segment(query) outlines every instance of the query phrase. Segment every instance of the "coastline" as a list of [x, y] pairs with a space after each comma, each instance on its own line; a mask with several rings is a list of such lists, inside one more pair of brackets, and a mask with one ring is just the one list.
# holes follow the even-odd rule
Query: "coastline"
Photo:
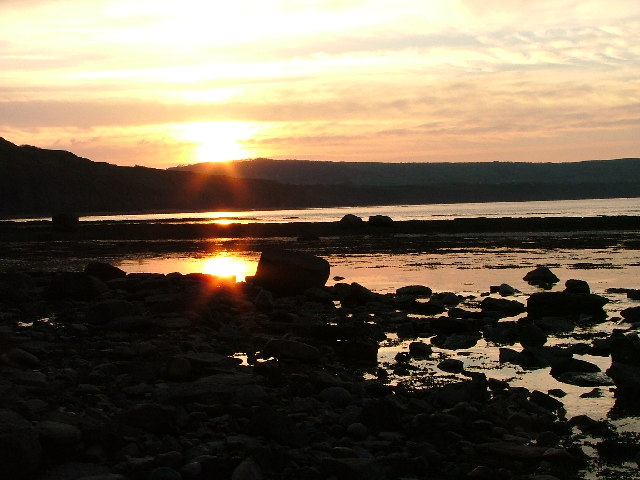
[[540, 217], [518, 218], [509, 217], [497, 218], [459, 218], [448, 220], [422, 220], [394, 221], [380, 226], [363, 222], [357, 225], [338, 222], [245, 223], [222, 224], [172, 220], [162, 221], [153, 220], [132, 222], [122, 221], [79, 222], [65, 230], [56, 230], [52, 222], [43, 221], [29, 222], [0, 221], [0, 241], [59, 240], [121, 240], [232, 238], [303, 237], [364, 236], [423, 235], [472, 233], [543, 232], [601, 232], [605, 231], [620, 232], [640, 232], [640, 216], [600, 216], [596, 217]]

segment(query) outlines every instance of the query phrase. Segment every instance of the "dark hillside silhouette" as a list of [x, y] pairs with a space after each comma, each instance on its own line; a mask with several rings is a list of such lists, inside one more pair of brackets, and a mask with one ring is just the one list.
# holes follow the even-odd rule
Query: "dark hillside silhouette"
[[245, 178], [273, 180], [291, 184], [316, 184], [370, 186], [435, 185], [447, 184], [494, 185], [532, 183], [574, 185], [588, 183], [611, 183], [640, 182], [640, 158], [626, 158], [613, 160], [595, 160], [565, 163], [490, 162], [438, 163], [390, 163], [368, 162], [342, 162], [258, 159], [233, 162], [231, 167], [217, 163], [202, 163], [174, 168], [173, 170], [220, 174], [230, 170], [238, 177]]
[[[592, 180], [566, 183], [535, 182], [520, 178], [520, 182], [506, 183], [497, 178], [493, 181], [471, 182], [468, 177], [458, 180], [443, 171], [441, 180], [426, 185], [408, 177], [403, 185], [390, 184], [379, 186], [359, 184], [356, 180], [367, 165], [389, 172], [393, 170], [388, 164], [345, 165], [354, 175], [343, 175], [342, 183], [332, 183], [319, 174], [315, 179], [315, 185], [289, 184], [270, 180], [248, 179], [178, 170], [164, 170], [142, 167], [123, 167], [79, 157], [67, 151], [41, 149], [33, 146], [19, 146], [0, 138], [0, 217], [39, 215], [48, 216], [62, 212], [79, 214], [121, 212], [176, 212], [218, 210], [270, 209], [336, 206], [505, 201], [592, 198], [639, 197], [638, 159], [609, 161], [613, 163], [637, 165], [634, 173], [627, 173], [627, 182], [601, 181], [576, 172], [578, 178]], [[301, 161], [289, 164], [291, 175], [299, 168], [301, 175], [313, 168], [333, 170], [343, 168], [341, 164], [305, 162], [307, 169], [300, 167]], [[496, 164], [468, 164], [478, 169], [489, 168]], [[524, 164], [522, 168], [533, 168], [532, 164]], [[439, 168], [446, 164], [435, 164]]]

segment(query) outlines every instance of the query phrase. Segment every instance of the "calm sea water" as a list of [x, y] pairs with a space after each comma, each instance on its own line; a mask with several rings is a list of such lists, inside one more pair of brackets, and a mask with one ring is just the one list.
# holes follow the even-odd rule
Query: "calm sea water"
[[[389, 215], [395, 220], [426, 220], [483, 217], [491, 218], [508, 217], [585, 217], [627, 215], [632, 216], [640, 216], [640, 198], [616, 198], [611, 199], [562, 200], [556, 201], [504, 202], [409, 205], [358, 207], [341, 207], [277, 210], [225, 211], [111, 215], [84, 216], [81, 221], [146, 221], [150, 220], [165, 221], [173, 220], [182, 221], [252, 223], [323, 222], [332, 222], [338, 220], [348, 212], [366, 218], [373, 215]], [[15, 221], [46, 220], [46, 218], [23, 218]]]

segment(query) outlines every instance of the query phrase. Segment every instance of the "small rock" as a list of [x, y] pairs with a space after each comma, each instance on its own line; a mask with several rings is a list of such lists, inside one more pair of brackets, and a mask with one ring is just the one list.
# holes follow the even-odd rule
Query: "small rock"
[[153, 469], [148, 477], [148, 480], [182, 480], [183, 478], [181, 474], [175, 470], [169, 467], [164, 466]]
[[368, 224], [372, 226], [377, 226], [384, 227], [393, 225], [393, 221], [391, 217], [384, 215], [372, 215], [374, 216], [370, 216], [368, 220]]
[[421, 358], [430, 356], [433, 352], [432, 346], [423, 342], [418, 341], [414, 341], [409, 344], [409, 352], [412, 357], [417, 358]]
[[432, 289], [426, 286], [420, 285], [410, 285], [408, 286], [401, 287], [396, 290], [396, 295], [405, 295], [419, 297], [430, 297], [432, 294]]
[[439, 363], [438, 362], [437, 368], [443, 371], [451, 373], [461, 373], [464, 369], [464, 364], [461, 360], [455, 359], [446, 359]]
[[554, 284], [559, 282], [559, 278], [546, 266], [539, 266], [533, 270], [529, 271], [522, 279], [533, 285], [539, 285]]
[[586, 281], [573, 279], [570, 279], [565, 282], [565, 291], [578, 294], [590, 294], [591, 292], [589, 284]]

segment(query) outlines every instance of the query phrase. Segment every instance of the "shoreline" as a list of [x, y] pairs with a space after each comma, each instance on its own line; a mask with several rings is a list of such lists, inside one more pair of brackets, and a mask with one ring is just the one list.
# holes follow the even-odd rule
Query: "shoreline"
[[394, 221], [381, 225], [372, 224], [364, 221], [358, 224], [348, 224], [341, 222], [243, 223], [218, 224], [212, 223], [192, 223], [169, 221], [103, 221], [89, 222], [81, 221], [57, 230], [52, 222], [20, 222], [0, 221], [0, 242], [20, 241], [69, 240], [138, 240], [161, 239], [181, 240], [215, 238], [259, 238], [282, 237], [308, 238], [333, 237], [390, 237], [396, 235], [426, 235], [475, 233], [480, 234], [494, 233], [505, 234], [509, 233], [574, 232], [640, 232], [640, 216], [601, 216], [597, 217], [539, 217], [517, 218], [512, 217], [492, 218], [481, 217], [446, 220], [420, 220]]

